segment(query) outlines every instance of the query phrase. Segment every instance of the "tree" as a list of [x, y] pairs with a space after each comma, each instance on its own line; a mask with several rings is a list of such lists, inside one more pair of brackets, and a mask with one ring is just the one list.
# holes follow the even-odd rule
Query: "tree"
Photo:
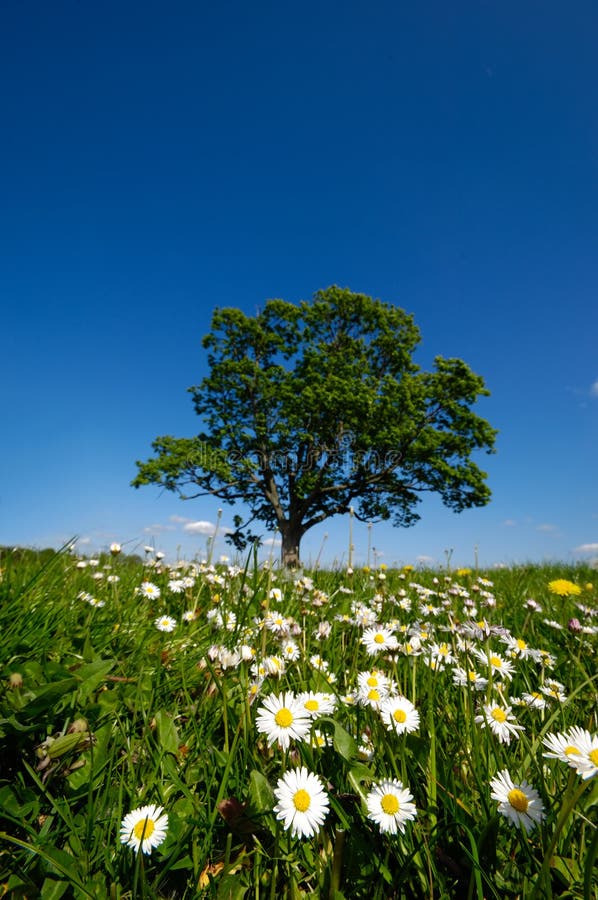
[[189, 390], [205, 430], [191, 438], [159, 437], [151, 444], [156, 456], [138, 464], [138, 473], [132, 485], [158, 484], [186, 499], [209, 494], [231, 505], [240, 500], [249, 511], [245, 521], [237, 514], [230, 539], [239, 549], [259, 537], [250, 530], [255, 521], [281, 533], [283, 565], [298, 565], [301, 537], [317, 523], [352, 510], [359, 521], [392, 520], [394, 525], [409, 526], [420, 518], [415, 509], [423, 492], [437, 492], [445, 505], [457, 512], [489, 503], [490, 495], [485, 473], [470, 458], [475, 450], [493, 451], [496, 431], [470, 408], [480, 397], [488, 394], [483, 381], [461, 359], [436, 357], [433, 372], [421, 371], [412, 358], [421, 336], [412, 316], [398, 307], [334, 286], [316, 293], [312, 301], [295, 304], [277, 299], [267, 301], [262, 311], [251, 317], [236, 308], [217, 308], [202, 346], [208, 351], [209, 375]]

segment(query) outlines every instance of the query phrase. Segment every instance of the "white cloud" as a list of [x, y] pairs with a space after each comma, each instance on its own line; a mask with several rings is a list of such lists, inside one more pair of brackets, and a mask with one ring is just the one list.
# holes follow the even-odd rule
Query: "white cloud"
[[516, 526], [516, 521], [512, 519], [508, 519], [503, 522], [503, 526], [509, 527], [513, 527]]
[[181, 524], [192, 522], [192, 520], [187, 517], [176, 515], [171, 515], [168, 520], [174, 523]]
[[226, 526], [220, 525], [218, 526], [214, 523], [206, 520], [190, 521], [187, 520], [187, 522], [183, 527], [183, 531], [193, 534], [214, 535], [217, 528], [220, 533], [231, 533], [233, 529]]
[[156, 523], [149, 526], [144, 527], [143, 532], [145, 534], [158, 534], [165, 531], [171, 531], [175, 530], [173, 525], [165, 525]]
[[213, 535], [216, 529], [216, 525], [210, 521], [202, 520], [197, 521], [189, 521], [183, 526], [183, 530], [188, 533], [196, 534]]
[[417, 562], [423, 564], [428, 564], [428, 563], [432, 564], [436, 561], [433, 557], [426, 555], [419, 555], [415, 558]]
[[544, 523], [536, 526], [536, 530], [545, 533], [551, 533], [553, 534], [558, 531], [558, 527], [553, 524]]
[[262, 545], [267, 546], [281, 546], [281, 539], [274, 537], [270, 537], [262, 540]]
[[598, 379], [591, 385], [590, 390], [590, 396], [598, 398]]
[[582, 554], [589, 553], [598, 553], [598, 543], [587, 543], [579, 546], [574, 549], [574, 552]]

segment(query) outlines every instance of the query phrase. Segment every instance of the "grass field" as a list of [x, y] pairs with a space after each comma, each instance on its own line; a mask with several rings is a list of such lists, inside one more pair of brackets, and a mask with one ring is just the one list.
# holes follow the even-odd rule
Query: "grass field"
[[268, 898], [312, 896], [327, 898], [596, 898], [598, 880], [596, 670], [598, 573], [588, 567], [526, 566], [484, 571], [428, 569], [284, 572], [250, 559], [239, 566], [199, 562], [170, 568], [150, 554], [143, 560], [116, 553], [93, 561], [62, 553], [4, 550], [1, 555], [0, 606], [2, 645], [0, 728], [0, 896], [36, 898]]

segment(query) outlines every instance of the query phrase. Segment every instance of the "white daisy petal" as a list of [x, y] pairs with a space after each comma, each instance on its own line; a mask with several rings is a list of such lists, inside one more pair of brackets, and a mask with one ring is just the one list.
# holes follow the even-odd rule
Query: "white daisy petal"
[[405, 823], [415, 818], [417, 813], [412, 794], [400, 781], [395, 779], [383, 781], [371, 789], [366, 799], [366, 803], [368, 810], [368, 818], [375, 822], [382, 832], [393, 834], [405, 831]]
[[498, 811], [513, 825], [517, 827], [521, 826], [528, 832], [544, 819], [543, 806], [538, 792], [524, 780], [519, 784], [514, 783], [507, 770], [503, 770], [490, 781], [491, 797], [499, 802]]
[[168, 824], [168, 817], [161, 806], [151, 805], [146, 805], [127, 814], [122, 821], [120, 829], [120, 841], [137, 852], [150, 853], [153, 848], [158, 846], [165, 840]]
[[293, 837], [310, 837], [314, 835], [323, 823], [328, 813], [329, 807], [329, 802], [322, 783], [317, 775], [309, 772], [304, 766], [299, 769], [288, 770], [279, 780], [274, 792], [278, 802], [274, 808], [274, 812], [286, 830], [290, 829]]

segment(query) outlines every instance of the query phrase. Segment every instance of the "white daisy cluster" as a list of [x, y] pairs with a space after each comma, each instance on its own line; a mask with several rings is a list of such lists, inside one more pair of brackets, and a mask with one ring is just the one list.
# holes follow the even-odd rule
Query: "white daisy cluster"
[[[360, 760], [373, 760], [371, 786], [361, 794], [368, 817], [381, 831], [395, 836], [418, 816], [410, 788], [398, 779], [374, 773], [381, 734], [389, 745], [411, 752], [418, 740], [400, 737], [420, 730], [419, 702], [410, 674], [424, 667], [439, 696], [453, 691], [472, 711], [475, 723], [502, 758], [528, 742], [519, 740], [527, 729], [537, 735], [545, 711], [567, 702], [566, 686], [549, 675], [556, 662], [550, 651], [531, 646], [528, 631], [513, 634], [495, 621], [497, 604], [490, 581], [464, 573], [465, 585], [449, 576], [429, 588], [403, 577], [401, 588], [393, 595], [383, 571], [372, 574], [370, 585], [359, 599], [349, 587], [328, 595], [304, 575], [292, 579], [265, 568], [259, 589], [248, 586], [235, 568], [201, 564], [191, 569], [164, 570], [162, 581], [154, 574], [138, 588], [142, 598], [172, 603], [172, 613], [154, 618], [155, 628], [172, 633], [180, 618], [193, 629], [204, 627], [212, 642], [203, 663], [224, 678], [243, 672], [243, 689], [257, 708], [255, 720], [260, 752], [270, 761], [279, 749], [297, 767], [288, 769], [276, 782], [274, 813], [295, 838], [314, 836], [329, 816], [331, 784], [297, 760], [325, 760], [331, 732], [324, 718], [348, 716], [358, 723], [352, 733]], [[500, 814], [527, 833], [544, 820], [544, 811], [539, 793], [526, 780], [513, 778], [505, 767], [489, 783]], [[598, 772], [598, 737], [580, 728], [544, 737], [545, 757], [566, 762], [585, 781]], [[139, 850], [147, 835], [131, 831], [140, 820], [128, 824], [129, 845]], [[542, 621], [528, 600], [526, 615], [541, 631]], [[348, 653], [342, 667], [334, 653]], [[159, 820], [156, 807], [147, 820]], [[188, 609], [174, 607], [183, 600]]]

